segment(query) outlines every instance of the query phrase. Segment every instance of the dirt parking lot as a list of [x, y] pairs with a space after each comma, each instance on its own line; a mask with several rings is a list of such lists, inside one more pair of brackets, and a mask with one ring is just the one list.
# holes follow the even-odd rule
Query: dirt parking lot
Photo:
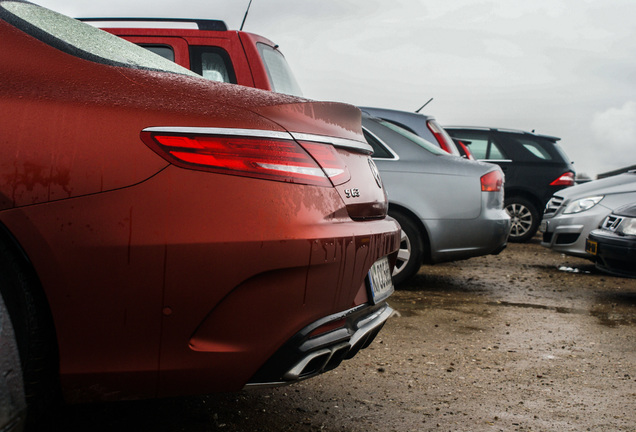
[[63, 409], [60, 431], [264, 431], [614, 431], [636, 431], [636, 279], [624, 279], [598, 273], [588, 261], [560, 255], [539, 246], [538, 238], [528, 244], [511, 244], [502, 254], [449, 264], [423, 267], [411, 284], [393, 295], [390, 302], [397, 312], [370, 347], [332, 372], [288, 387], [245, 391], [233, 394], [152, 401], [73, 406]]

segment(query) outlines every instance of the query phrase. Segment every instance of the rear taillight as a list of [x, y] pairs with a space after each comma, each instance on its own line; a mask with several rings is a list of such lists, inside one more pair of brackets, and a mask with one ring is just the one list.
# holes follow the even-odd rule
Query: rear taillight
[[344, 162], [332, 145], [323, 143], [313, 143], [302, 141], [300, 141], [300, 145], [310, 154], [323, 170], [334, 186], [342, 184], [346, 182], [350, 179], [350, 174]]
[[454, 154], [452, 146], [450, 142], [452, 140], [448, 134], [433, 120], [428, 120], [426, 123], [428, 128], [433, 134], [442, 149], [449, 153]]
[[145, 144], [170, 163], [183, 168], [294, 183], [315, 185], [327, 187], [347, 181], [350, 175], [345, 165], [331, 144], [305, 143], [301, 146], [295, 140], [255, 136], [211, 135], [188, 133], [168, 133], [144, 130], [140, 135]]
[[489, 172], [481, 177], [481, 190], [488, 192], [496, 192], [501, 191], [504, 183], [503, 173], [498, 170]]
[[575, 184], [574, 173], [572, 172], [566, 172], [549, 184], [552, 186], [572, 186]]

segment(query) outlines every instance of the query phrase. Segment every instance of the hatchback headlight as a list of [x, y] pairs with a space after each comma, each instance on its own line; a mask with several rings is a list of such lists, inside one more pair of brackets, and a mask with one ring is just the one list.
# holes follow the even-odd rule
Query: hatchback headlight
[[571, 214], [586, 211], [592, 208], [596, 205], [602, 200], [604, 196], [596, 196], [588, 197], [574, 201], [567, 205], [564, 211], [564, 214]]
[[625, 235], [636, 235], [636, 218], [629, 218], [625, 217], [620, 224], [617, 229], [617, 232], [622, 234]]

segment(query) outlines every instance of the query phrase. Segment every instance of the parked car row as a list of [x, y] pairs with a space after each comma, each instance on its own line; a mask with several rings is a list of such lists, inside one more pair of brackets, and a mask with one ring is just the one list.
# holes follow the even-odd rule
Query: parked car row
[[364, 112], [401, 127], [425, 139], [450, 154], [498, 165], [505, 175], [505, 199], [504, 206], [511, 219], [511, 227], [507, 241], [516, 242], [524, 242], [530, 240], [537, 232], [541, 219], [541, 212], [552, 195], [559, 190], [574, 185], [575, 172], [566, 154], [557, 143], [561, 138], [516, 130], [480, 127], [440, 126], [432, 116], [412, 112], [368, 107], [360, 107]]
[[[44, 415], [57, 394], [67, 401], [138, 398], [237, 390], [246, 387], [287, 384], [331, 370], [369, 345], [393, 312], [387, 301], [396, 284], [405, 283], [423, 265], [500, 253], [509, 241], [526, 241], [537, 232], [540, 210], [554, 192], [573, 184], [574, 170], [553, 136], [492, 128], [442, 127], [430, 116], [400, 111], [305, 100], [278, 46], [262, 36], [228, 29], [222, 21], [198, 20], [198, 29], [137, 28], [100, 18], [83, 23], [21, 0], [0, 0], [1, 100], [0, 197], [0, 333], [7, 341], [0, 356], [0, 395], [13, 401], [8, 410], [0, 411], [0, 428], [17, 431]], [[587, 243], [600, 263], [608, 268], [612, 259], [600, 233]], [[615, 215], [629, 221], [633, 214], [622, 210]], [[621, 227], [617, 235], [632, 235]]]
[[550, 200], [545, 208], [541, 225], [542, 238], [541, 245], [560, 253], [585, 258], [593, 258], [585, 251], [585, 243], [588, 236], [591, 231], [601, 226], [602, 221], [615, 209], [621, 206], [636, 202], [636, 170], [622, 174], [581, 184], [558, 192]]
[[[505, 247], [509, 230], [508, 216], [496, 210], [503, 198], [503, 191], [500, 186], [484, 193], [480, 189], [480, 174], [496, 170], [496, 166], [463, 161], [456, 157], [462, 154], [449, 134], [431, 116], [395, 110], [361, 107], [363, 114], [363, 127], [366, 140], [374, 149], [374, 157], [389, 192], [389, 215], [399, 221], [402, 228], [402, 240], [396, 266], [393, 271], [394, 284], [402, 284], [417, 272], [423, 263], [436, 263], [499, 252]], [[210, 79], [242, 84], [280, 92], [300, 94], [292, 74], [277, 46], [261, 36], [230, 30], [222, 22], [198, 19], [195, 23], [198, 29], [176, 28], [164, 29], [164, 25], [184, 24], [182, 20], [154, 19], [151, 28], [134, 26], [135, 19], [122, 19], [82, 18], [92, 24], [172, 60]], [[400, 154], [404, 140], [413, 146], [411, 139], [416, 135], [423, 138], [414, 146], [419, 156], [410, 159]], [[382, 145], [368, 129], [375, 127], [381, 129], [380, 135], [387, 135]], [[372, 120], [372, 116], [390, 122], [380, 126]], [[492, 173], [483, 182], [502, 180]], [[484, 201], [483, 197], [496, 194], [496, 198]], [[432, 153], [427, 151], [431, 146], [439, 148]], [[419, 175], [410, 171], [416, 165]], [[465, 183], [472, 177], [471, 188]], [[208, 73], [212, 68], [220, 73]]]
[[[628, 224], [629, 220], [623, 218], [626, 214], [629, 218], [629, 212], [625, 213], [626, 206], [636, 203], [636, 170], [585, 183], [560, 191], [553, 196], [546, 206], [541, 224], [542, 240], [541, 245], [554, 251], [595, 261], [600, 269], [622, 275], [629, 275], [636, 267], [636, 261], [632, 252], [627, 248], [621, 256], [607, 257], [610, 245], [623, 242], [630, 243], [631, 234], [629, 230], [624, 231], [619, 226], [623, 220]], [[605, 247], [596, 245], [608, 242], [610, 238], [616, 239]], [[607, 231], [611, 231], [611, 235], [603, 235]]]

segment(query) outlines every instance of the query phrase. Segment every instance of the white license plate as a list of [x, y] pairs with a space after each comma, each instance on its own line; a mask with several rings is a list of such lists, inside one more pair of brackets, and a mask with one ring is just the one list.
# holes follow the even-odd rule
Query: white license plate
[[387, 258], [384, 257], [374, 263], [371, 268], [368, 275], [372, 303], [375, 304], [389, 297], [394, 291], [394, 287], [392, 282], [390, 266]]

